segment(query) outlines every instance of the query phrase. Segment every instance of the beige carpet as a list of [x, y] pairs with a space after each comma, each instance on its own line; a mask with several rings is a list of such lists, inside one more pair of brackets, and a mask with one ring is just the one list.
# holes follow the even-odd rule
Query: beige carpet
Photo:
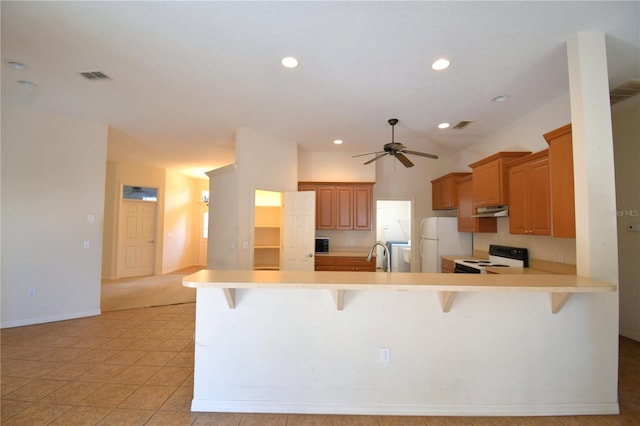
[[195, 302], [196, 296], [196, 290], [182, 286], [182, 277], [196, 272], [204, 268], [198, 266], [187, 268], [164, 275], [128, 278], [113, 280], [103, 280], [101, 288], [101, 308], [102, 312], [157, 306], [161, 306]]

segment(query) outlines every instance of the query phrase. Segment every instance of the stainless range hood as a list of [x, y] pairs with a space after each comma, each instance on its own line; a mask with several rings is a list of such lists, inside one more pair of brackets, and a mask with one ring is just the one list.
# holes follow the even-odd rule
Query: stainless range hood
[[503, 205], [501, 206], [481, 207], [477, 208], [477, 213], [471, 216], [474, 217], [508, 217], [508, 205]]

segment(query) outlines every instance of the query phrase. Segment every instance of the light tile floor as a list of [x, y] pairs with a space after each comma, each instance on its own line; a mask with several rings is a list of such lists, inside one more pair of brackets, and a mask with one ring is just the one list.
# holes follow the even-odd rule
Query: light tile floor
[[515, 417], [430, 417], [350, 416], [213, 413], [191, 413], [190, 406], [193, 390], [193, 340], [195, 303], [107, 312], [101, 316], [1, 330], [1, 425], [15, 425], [287, 425], [593, 425], [640, 425], [640, 343], [624, 338], [620, 339], [620, 402], [622, 414], [617, 416]]

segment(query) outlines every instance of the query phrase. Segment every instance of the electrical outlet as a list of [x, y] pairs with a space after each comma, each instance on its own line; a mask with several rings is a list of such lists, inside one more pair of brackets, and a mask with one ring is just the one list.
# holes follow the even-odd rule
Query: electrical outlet
[[390, 348], [386, 347], [382, 347], [384, 348], [380, 348], [379, 357], [379, 362], [383, 364], [389, 364], [390, 362]]
[[29, 298], [33, 298], [36, 297], [36, 290], [34, 288], [30, 288], [29, 290], [28, 288], [28, 296]]
[[565, 261], [565, 257], [564, 253], [560, 252], [559, 254], [558, 252], [558, 261], [564, 263]]

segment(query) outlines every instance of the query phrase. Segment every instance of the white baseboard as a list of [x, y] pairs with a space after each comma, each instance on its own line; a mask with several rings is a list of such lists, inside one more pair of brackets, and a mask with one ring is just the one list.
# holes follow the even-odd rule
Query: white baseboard
[[84, 311], [78, 312], [61, 314], [57, 315], [52, 315], [43, 317], [31, 318], [19, 320], [4, 322], [0, 324], [0, 328], [10, 328], [31, 325], [54, 322], [100, 315], [102, 314], [100, 309], [95, 310]]
[[624, 337], [640, 342], [640, 330], [622, 329], [620, 329], [619, 334]]
[[605, 403], [520, 405], [508, 404], [503, 405], [441, 404], [395, 404], [315, 402], [311, 401], [226, 401], [193, 399], [190, 411], [201, 412], [271, 413], [302, 414], [374, 415], [441, 416], [540, 416], [585, 415], [619, 415], [619, 407], [617, 402]]

